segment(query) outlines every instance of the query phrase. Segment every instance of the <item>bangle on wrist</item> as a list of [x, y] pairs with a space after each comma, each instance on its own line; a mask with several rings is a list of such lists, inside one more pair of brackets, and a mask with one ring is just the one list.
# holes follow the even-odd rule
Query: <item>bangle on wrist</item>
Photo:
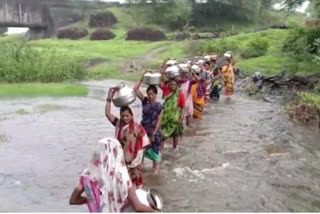
[[107, 102], [111, 102], [112, 99], [111, 98], [107, 98], [106, 100]]

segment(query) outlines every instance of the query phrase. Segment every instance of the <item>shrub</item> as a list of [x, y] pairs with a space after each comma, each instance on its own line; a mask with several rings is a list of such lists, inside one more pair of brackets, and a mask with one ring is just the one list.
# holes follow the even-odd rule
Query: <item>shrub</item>
[[115, 38], [115, 34], [108, 30], [102, 29], [98, 29], [92, 33], [90, 37], [90, 40], [107, 40]]
[[320, 96], [314, 93], [306, 92], [299, 92], [297, 96], [297, 100], [292, 104], [288, 105], [286, 110], [291, 118], [297, 119], [302, 122], [309, 122], [314, 120], [318, 118], [319, 120], [320, 112]]
[[250, 58], [263, 56], [267, 53], [269, 46], [269, 44], [267, 40], [262, 38], [258, 38], [248, 42], [246, 46], [241, 52], [241, 56], [246, 59]]
[[285, 39], [283, 43], [282, 50], [285, 52], [289, 52], [296, 56], [299, 56], [309, 54], [315, 54], [317, 53], [319, 48], [316, 44], [315, 41], [320, 38], [320, 30], [316, 29], [297, 28], [290, 30], [290, 32]]
[[22, 82], [31, 82], [35, 81], [44, 82], [56, 82], [80, 80], [84, 79], [85, 72], [83, 67], [81, 63], [74, 61], [69, 60], [68, 58], [49, 49], [41, 50], [24, 45], [20, 46], [12, 44], [1, 45], [0, 50], [1, 53], [0, 58], [0, 81], [3, 81], [11, 83]]
[[62, 28], [58, 29], [57, 34], [57, 38], [62, 39], [79, 39], [84, 37], [88, 35], [88, 31], [89, 30], [75, 27], [68, 27], [66, 28]]
[[109, 11], [105, 11], [103, 12], [99, 12], [96, 14], [92, 14], [90, 15], [89, 24], [90, 27], [109, 27], [117, 23], [117, 19], [113, 13]]
[[149, 28], [137, 28], [128, 32], [126, 40], [133, 40], [144, 41], [142, 40], [151, 41], [155, 41], [166, 40], [166, 37], [164, 33], [158, 30], [154, 30]]
[[222, 55], [227, 51], [229, 50], [235, 52], [237, 49], [237, 44], [232, 40], [227, 41], [225, 38], [220, 38], [222, 39], [213, 40], [209, 42], [205, 42], [201, 44], [201, 51], [204, 53], [216, 53]]

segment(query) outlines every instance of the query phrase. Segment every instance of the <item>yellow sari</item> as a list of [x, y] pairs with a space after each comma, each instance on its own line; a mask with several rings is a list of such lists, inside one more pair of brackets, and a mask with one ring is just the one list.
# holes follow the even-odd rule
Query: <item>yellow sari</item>
[[234, 85], [233, 81], [234, 81], [233, 67], [230, 63], [229, 65], [223, 66], [222, 71], [224, 78], [224, 82], [225, 92], [226, 96], [230, 96], [233, 95], [234, 89]]
[[192, 85], [191, 90], [192, 97], [193, 101], [193, 106], [194, 108], [193, 113], [193, 117], [197, 119], [202, 119], [204, 106], [205, 106], [205, 93], [203, 91], [199, 93], [199, 91], [198, 87], [202, 87], [199, 82], [197, 83]]

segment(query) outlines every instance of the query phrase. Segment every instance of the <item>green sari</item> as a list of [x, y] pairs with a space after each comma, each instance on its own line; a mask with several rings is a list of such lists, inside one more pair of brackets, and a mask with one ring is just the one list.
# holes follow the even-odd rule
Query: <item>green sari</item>
[[179, 122], [181, 115], [181, 111], [179, 107], [178, 106], [179, 90], [175, 90], [177, 91], [171, 93], [165, 100], [164, 104], [164, 108], [161, 126], [161, 131], [162, 141], [163, 141], [171, 137], [182, 136], [183, 132], [183, 125]]

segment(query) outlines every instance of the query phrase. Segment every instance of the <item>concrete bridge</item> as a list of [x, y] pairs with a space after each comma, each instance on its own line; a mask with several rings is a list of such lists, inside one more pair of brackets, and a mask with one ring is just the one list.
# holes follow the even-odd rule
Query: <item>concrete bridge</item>
[[56, 28], [62, 26], [57, 26], [55, 22], [55, 18], [52, 16], [51, 9], [56, 8], [76, 8], [95, 9], [104, 7], [117, 6], [120, 4], [117, 2], [100, 2], [80, 0], [74, 1], [76, 0], [0, 0], [0, 27], [28, 27], [27, 39], [31, 39], [44, 38], [49, 37], [55, 34]]

